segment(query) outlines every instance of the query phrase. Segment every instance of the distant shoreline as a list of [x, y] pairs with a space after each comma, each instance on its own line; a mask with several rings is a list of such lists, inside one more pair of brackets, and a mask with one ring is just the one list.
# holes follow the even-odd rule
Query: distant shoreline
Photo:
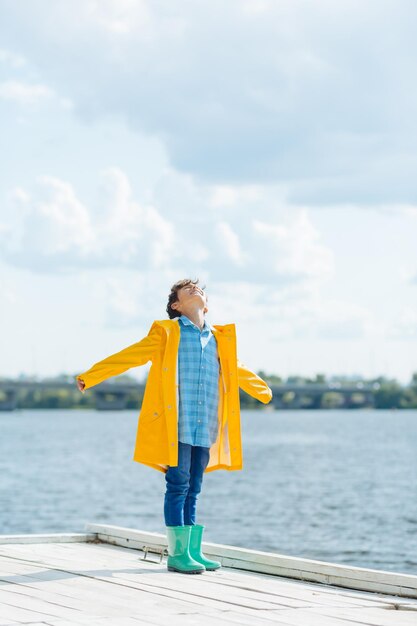
[[[240, 390], [240, 404], [242, 409], [273, 410], [304, 410], [409, 409], [417, 409], [417, 373], [413, 374], [410, 384], [405, 386], [400, 384], [395, 380], [380, 377], [370, 380], [354, 378], [350, 380], [345, 377], [327, 380], [324, 375], [317, 375], [315, 379], [293, 376], [284, 381], [277, 376], [258, 371], [258, 375], [266, 381], [273, 391], [272, 401], [266, 405]], [[0, 379], [0, 413], [22, 409], [43, 409], [140, 410], [144, 394], [146, 382], [139, 382], [129, 376], [120, 376], [90, 388], [83, 395], [76, 386], [75, 376], [63, 375], [57, 378], [40, 380], [26, 379]]]

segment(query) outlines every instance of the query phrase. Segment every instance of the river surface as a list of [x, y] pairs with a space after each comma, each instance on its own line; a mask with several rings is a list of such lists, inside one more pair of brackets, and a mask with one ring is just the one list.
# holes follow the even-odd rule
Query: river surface
[[[400, 572], [417, 574], [417, 411], [359, 410], [276, 411], [260, 409], [242, 412], [243, 471], [219, 470], [205, 474], [197, 511], [197, 522], [206, 525], [204, 540], [289, 555]], [[13, 412], [0, 412], [0, 533], [84, 532], [87, 522], [105, 523], [164, 533], [163, 504], [165, 485], [165, 474], [132, 460], [136, 431], [138, 411], [18, 410]]]

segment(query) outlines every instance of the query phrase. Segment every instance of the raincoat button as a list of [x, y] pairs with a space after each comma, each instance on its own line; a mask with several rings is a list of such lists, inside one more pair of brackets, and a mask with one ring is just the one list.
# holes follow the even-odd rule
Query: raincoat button
[[154, 412], [154, 415], [158, 415], [158, 413], [156, 412]]
[[171, 409], [173, 407], [170, 405], [168, 405], [168, 409]]

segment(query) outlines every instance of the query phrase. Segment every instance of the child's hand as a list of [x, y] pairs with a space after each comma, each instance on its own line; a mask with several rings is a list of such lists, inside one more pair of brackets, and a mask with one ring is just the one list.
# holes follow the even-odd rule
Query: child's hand
[[77, 385], [79, 390], [83, 393], [85, 393], [84, 388], [85, 390], [85, 384], [83, 380], [79, 379], [77, 379]]

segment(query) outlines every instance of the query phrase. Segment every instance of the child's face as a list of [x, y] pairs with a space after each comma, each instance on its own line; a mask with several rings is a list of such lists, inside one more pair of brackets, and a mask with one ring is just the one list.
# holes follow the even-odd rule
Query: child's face
[[187, 310], [190, 306], [197, 303], [201, 303], [204, 307], [204, 313], [208, 312], [206, 293], [198, 286], [193, 284], [189, 284], [179, 289], [177, 293], [178, 301], [172, 304], [172, 308], [176, 309], [180, 316], [182, 311]]

